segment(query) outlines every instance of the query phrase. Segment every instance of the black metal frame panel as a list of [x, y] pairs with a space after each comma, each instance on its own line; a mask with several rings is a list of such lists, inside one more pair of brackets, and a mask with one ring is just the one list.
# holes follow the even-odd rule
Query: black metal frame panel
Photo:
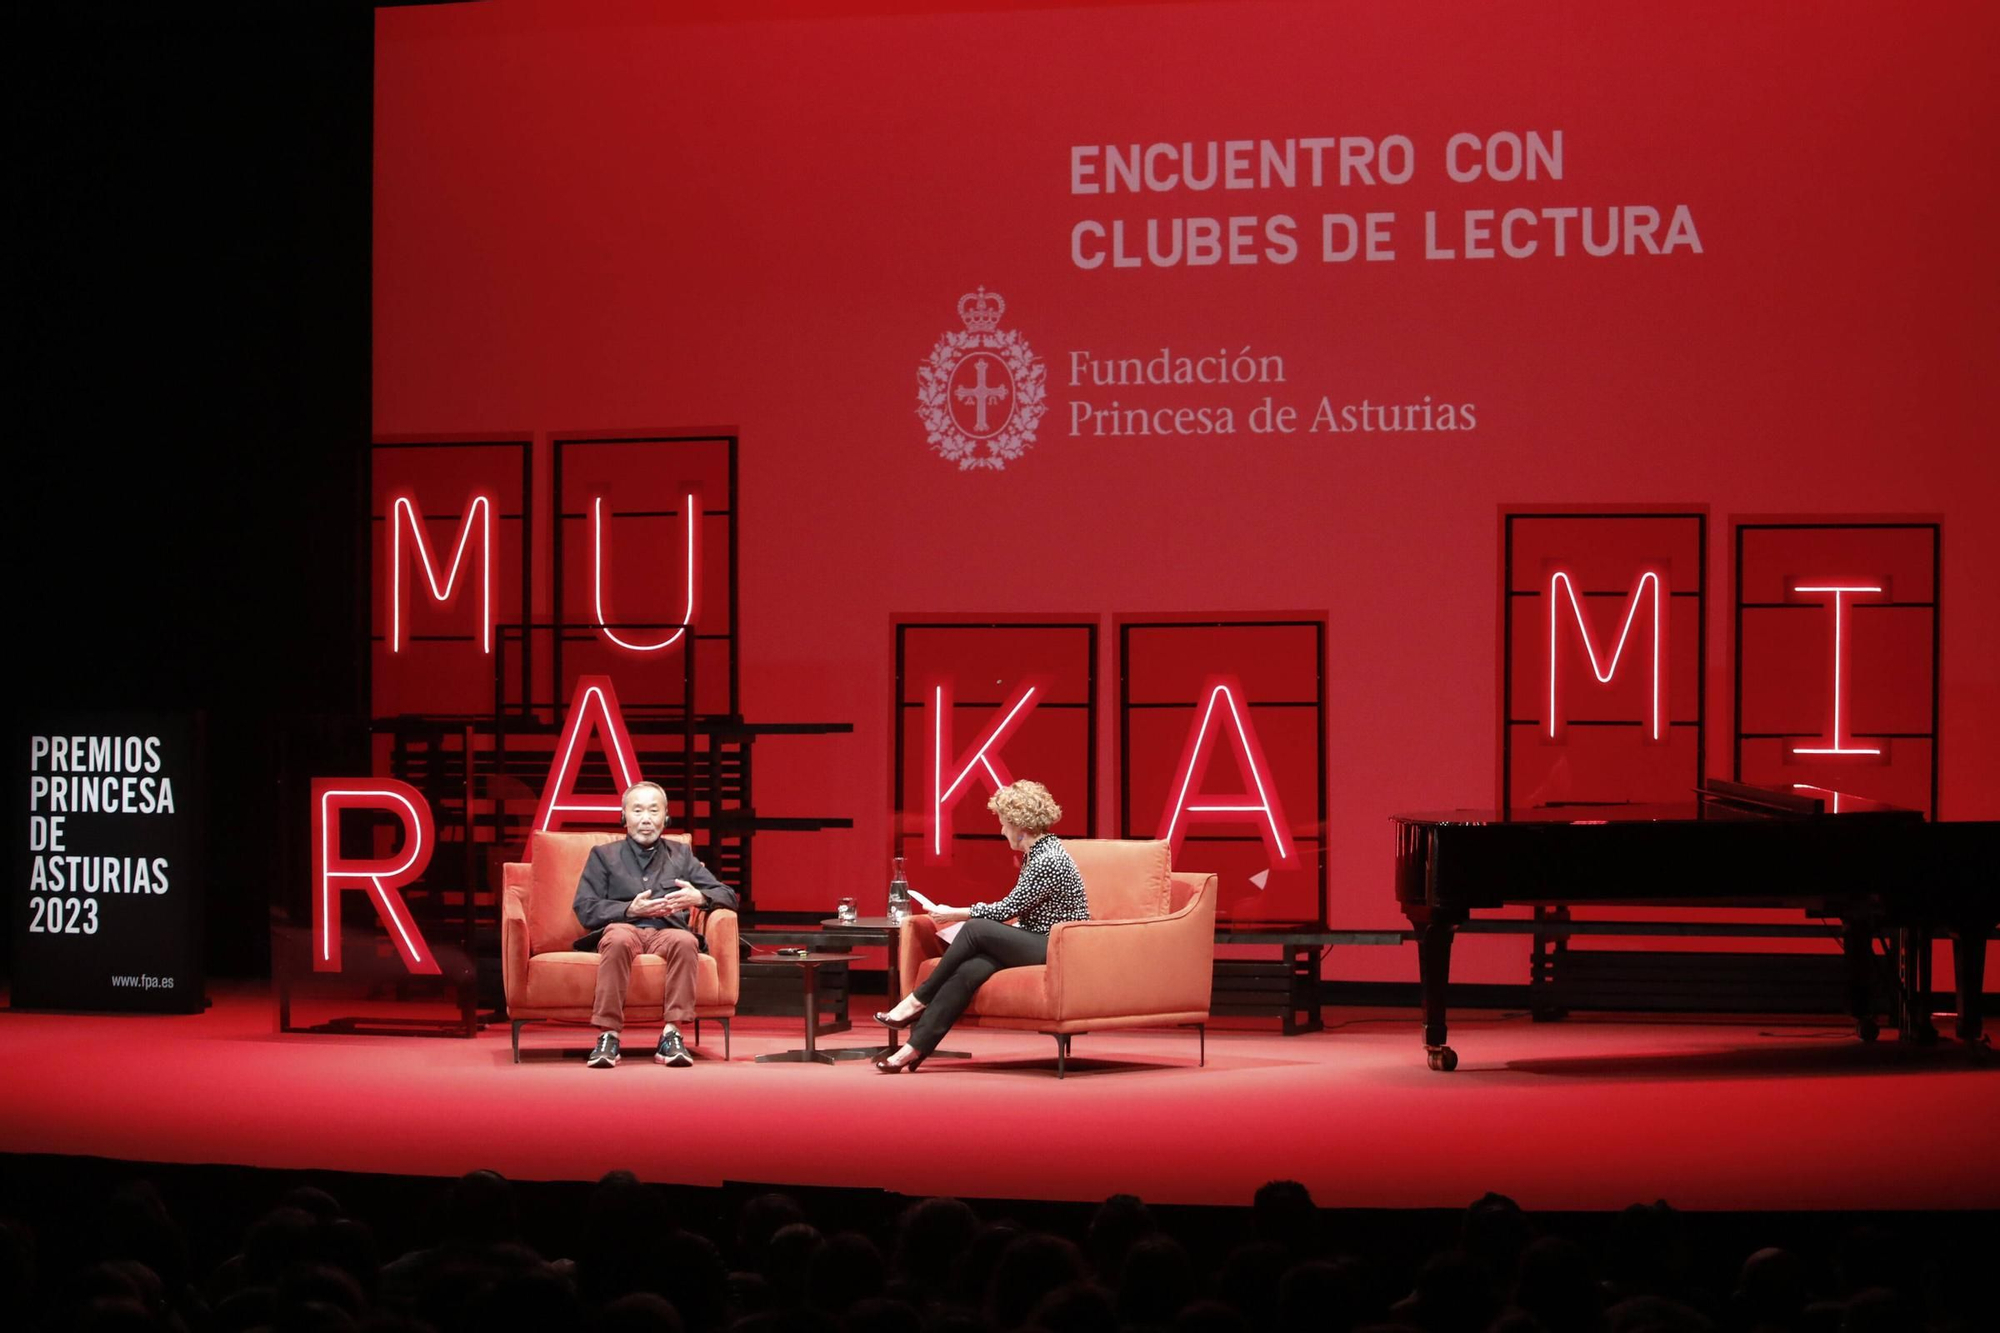
[[1751, 604], [1744, 599], [1744, 535], [1756, 531], [1928, 531], [1931, 535], [1931, 599], [1927, 602], [1896, 601], [1856, 604], [1854, 608], [1930, 609], [1931, 615], [1931, 730], [1924, 733], [1861, 733], [1855, 739], [1918, 739], [1930, 742], [1930, 769], [1928, 817], [1937, 818], [1940, 798], [1942, 599], [1942, 521], [1913, 519], [1873, 521], [1739, 521], [1732, 524], [1734, 568], [1732, 778], [1742, 781], [1743, 741], [1755, 739], [1788, 739], [1790, 734], [1746, 732], [1742, 716], [1744, 676], [1743, 647], [1745, 611], [1810, 608], [1812, 603]]
[[[1511, 809], [1514, 733], [1522, 727], [1540, 727], [1546, 719], [1519, 719], [1512, 717], [1514, 640], [1512, 607], [1514, 597], [1542, 597], [1541, 591], [1516, 591], [1514, 586], [1515, 524], [1522, 520], [1575, 520], [1580, 522], [1680, 519], [1696, 524], [1696, 545], [1699, 553], [1698, 586], [1692, 593], [1676, 588], [1669, 593], [1670, 599], [1691, 598], [1696, 601], [1698, 629], [1696, 659], [1697, 695], [1696, 716], [1692, 719], [1668, 719], [1668, 726], [1696, 728], [1695, 760], [1688, 788], [1698, 787], [1705, 775], [1706, 755], [1709, 551], [1708, 514], [1705, 510], [1636, 510], [1576, 511], [1561, 509], [1503, 511], [1503, 553], [1501, 575], [1501, 688], [1499, 708], [1502, 721], [1500, 743], [1501, 757], [1497, 806], [1504, 813]], [[1586, 590], [1581, 597], [1627, 597], [1630, 590]], [[1641, 724], [1616, 721], [1577, 721], [1572, 726], [1617, 726]]]
[[[1085, 711], [1087, 736], [1085, 837], [1098, 836], [1098, 674], [1099, 626], [1096, 619], [1043, 618], [1015, 620], [997, 616], [941, 616], [935, 619], [899, 615], [893, 626], [895, 668], [891, 704], [892, 726], [891, 773], [894, 809], [890, 830], [890, 856], [900, 856], [907, 834], [902, 826], [907, 805], [903, 768], [907, 712], [923, 705], [906, 701], [909, 631], [978, 631], [1045, 630], [1075, 631], [1082, 636], [1086, 660], [1085, 700], [1081, 703], [1043, 703], [1038, 708]], [[1001, 700], [953, 700], [953, 708], [995, 709]], [[1000, 834], [952, 834], [954, 841], [996, 841]]]
[[[401, 450], [514, 449], [520, 454], [521, 509], [515, 514], [496, 510], [494, 517], [498, 522], [520, 522], [520, 590], [519, 621], [526, 622], [532, 618], [532, 583], [536, 496], [533, 478], [533, 439], [526, 437], [430, 441], [426, 440], [407, 441], [390, 438], [370, 442], [368, 487], [372, 493], [377, 459], [384, 453]], [[381, 642], [384, 636], [371, 630], [361, 643], [362, 660], [360, 674], [369, 692], [372, 718], [372, 673], [369, 658], [373, 643]], [[413, 641], [468, 641], [471, 636], [445, 635], [411, 636]], [[370, 565], [368, 591], [362, 599], [363, 607], [372, 607], [377, 571]], [[375, 524], [387, 521], [388, 516], [374, 512], [371, 503], [368, 518], [371, 533]], [[497, 660], [503, 621], [494, 625]], [[460, 515], [431, 515], [440, 519], [460, 518]], [[528, 665], [524, 663], [524, 682]]]
[[[1290, 924], [1322, 931], [1327, 928], [1327, 898], [1330, 891], [1330, 870], [1326, 845], [1328, 822], [1328, 744], [1327, 619], [1275, 613], [1269, 616], [1195, 617], [1156, 617], [1118, 621], [1120, 837], [1149, 837], [1152, 833], [1134, 827], [1131, 805], [1131, 714], [1138, 708], [1198, 707], [1198, 701], [1134, 704], [1130, 697], [1133, 630], [1206, 628], [1233, 629], [1304, 628], [1314, 632], [1316, 696], [1313, 700], [1245, 701], [1247, 707], [1308, 708], [1312, 711], [1316, 744], [1314, 826], [1312, 835], [1293, 837], [1313, 844], [1319, 888], [1316, 916], [1296, 922], [1260, 921], [1246, 928], [1250, 933], [1266, 933]], [[1205, 835], [1188, 832], [1186, 841], [1230, 842], [1255, 840], [1248, 835]], [[1217, 929], [1218, 942], [1231, 942], [1232, 929], [1225, 925]]]
[[[563, 643], [591, 637], [583, 631], [597, 628], [569, 622], [564, 606], [564, 523], [588, 519], [589, 515], [564, 511], [563, 479], [565, 451], [596, 446], [630, 447], [640, 445], [727, 445], [728, 506], [723, 510], [703, 509], [704, 520], [726, 515], [729, 625], [727, 632], [701, 634], [688, 627], [685, 678], [693, 677], [696, 641], [722, 641], [728, 644], [729, 717], [740, 716], [739, 627], [739, 508], [738, 469], [739, 437], [732, 433], [663, 433], [655, 434], [558, 435], [551, 437], [551, 497], [555, 508], [551, 597], [553, 625], [532, 627], [552, 629], [552, 696], [546, 706], [559, 714], [568, 702], [560, 698], [563, 678]], [[693, 712], [692, 683], [688, 684], [681, 706]], [[661, 624], [619, 623], [619, 628], [667, 628]], [[529, 710], [544, 704], [527, 695], [523, 707]], [[647, 707], [646, 700], [631, 700], [627, 707]]]

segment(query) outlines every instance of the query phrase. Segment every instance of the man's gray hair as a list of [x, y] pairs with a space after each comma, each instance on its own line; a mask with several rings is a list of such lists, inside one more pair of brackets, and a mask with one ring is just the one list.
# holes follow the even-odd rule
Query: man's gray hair
[[671, 804], [665, 789], [658, 783], [648, 780], [642, 780], [631, 785], [621, 795], [621, 808], [628, 803], [633, 792], [643, 789], [650, 789], [658, 792], [663, 806], [670, 812]]

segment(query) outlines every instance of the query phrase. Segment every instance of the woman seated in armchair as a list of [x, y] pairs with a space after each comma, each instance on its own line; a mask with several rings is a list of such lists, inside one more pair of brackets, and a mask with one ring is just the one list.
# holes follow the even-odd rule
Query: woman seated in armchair
[[911, 1027], [909, 1040], [900, 1049], [873, 1061], [884, 1074], [913, 1070], [934, 1050], [986, 980], [1002, 968], [1045, 964], [1050, 930], [1057, 922], [1089, 919], [1082, 877], [1059, 839], [1048, 830], [1060, 820], [1062, 811], [1044, 785], [1021, 779], [999, 790], [988, 802], [1010, 847], [1022, 856], [1017, 884], [1003, 900], [961, 908], [938, 905], [930, 914], [939, 928], [964, 923], [931, 975], [890, 1010], [874, 1015], [877, 1021], [894, 1028]]

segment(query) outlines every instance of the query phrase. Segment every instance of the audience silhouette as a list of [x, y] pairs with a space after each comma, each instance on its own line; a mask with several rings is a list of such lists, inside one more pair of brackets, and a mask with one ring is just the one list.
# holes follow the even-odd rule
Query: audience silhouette
[[1259, 1189], [1224, 1246], [1211, 1234], [1176, 1236], [1174, 1220], [1129, 1193], [1108, 1197], [1073, 1235], [1005, 1218], [984, 1223], [967, 1202], [937, 1198], [910, 1203], [889, 1226], [858, 1222], [834, 1200], [813, 1208], [780, 1191], [752, 1195], [706, 1228], [676, 1216], [667, 1191], [614, 1171], [589, 1190], [569, 1255], [549, 1255], [529, 1244], [518, 1190], [498, 1173], [475, 1170], [445, 1187], [432, 1208], [431, 1242], [382, 1263], [373, 1226], [321, 1188], [291, 1188], [245, 1228], [226, 1257], [175, 1218], [158, 1188], [139, 1180], [70, 1203], [59, 1247], [40, 1238], [17, 1197], [1, 1197], [0, 1284], [0, 1315], [9, 1329], [207, 1333], [807, 1333], [1150, 1333], [1957, 1333], [1985, 1326], [1983, 1277], [1945, 1268], [1875, 1220], [1853, 1227], [1818, 1253], [1774, 1245], [1722, 1256], [1698, 1223], [1659, 1201], [1555, 1233], [1507, 1197], [1489, 1193], [1465, 1208], [1452, 1235], [1426, 1253], [1367, 1253], [1365, 1216], [1322, 1212], [1302, 1184], [1276, 1180]]

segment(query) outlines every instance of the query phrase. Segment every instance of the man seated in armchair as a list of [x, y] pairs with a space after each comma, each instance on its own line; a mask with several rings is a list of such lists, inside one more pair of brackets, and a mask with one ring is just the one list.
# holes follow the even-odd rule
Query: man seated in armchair
[[685, 843], [662, 837], [668, 821], [667, 795], [657, 783], [638, 782], [624, 792], [621, 801], [626, 838], [594, 847], [587, 857], [574, 898], [574, 914], [589, 933], [574, 943], [576, 951], [600, 953], [592, 1019], [600, 1034], [586, 1062], [588, 1068], [612, 1068], [618, 1063], [626, 994], [635, 958], [642, 952], [661, 958], [665, 964], [664, 1027], [654, 1054], [656, 1063], [683, 1068], [693, 1063], [677, 1024], [694, 1019], [698, 954], [706, 950], [706, 941], [692, 929], [692, 911], [738, 907], [737, 894], [717, 879]]

